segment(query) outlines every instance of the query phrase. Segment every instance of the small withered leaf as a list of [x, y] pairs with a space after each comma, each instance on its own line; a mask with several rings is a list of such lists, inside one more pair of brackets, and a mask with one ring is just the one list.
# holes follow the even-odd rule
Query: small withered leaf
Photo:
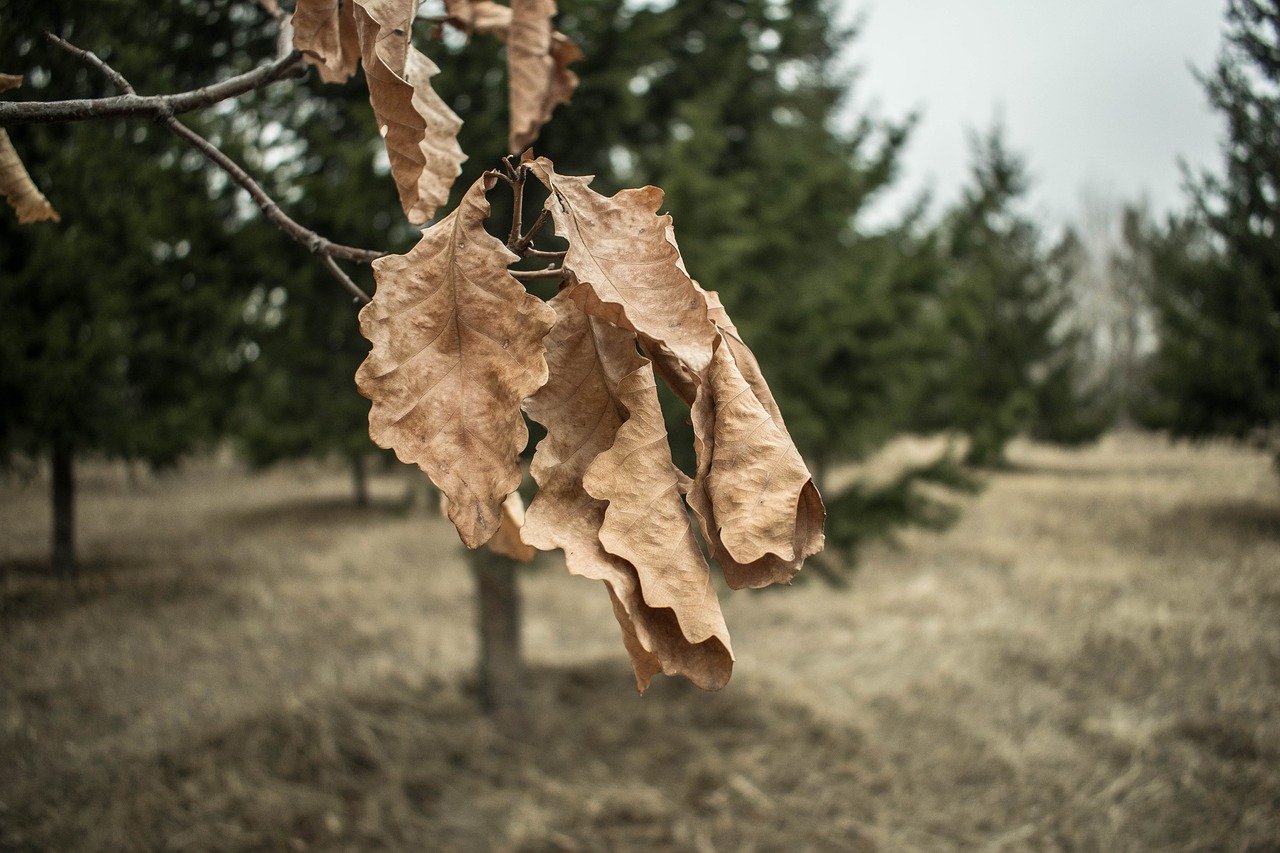
[[[738, 338], [726, 329], [711, 364], [703, 373], [692, 413], [698, 469], [687, 500], [699, 519], [713, 557], [719, 561], [731, 588], [757, 587], [790, 581], [806, 558], [822, 550], [824, 539], [822, 531], [825, 512], [809, 471], [782, 424], [766, 385], [759, 394], [745, 376], [764, 381], [749, 350], [729, 346]], [[759, 398], [762, 394], [769, 400], [768, 406]]]
[[[529, 508], [522, 538], [542, 550], [564, 549], [570, 573], [606, 582], [640, 690], [644, 690], [655, 673], [682, 674], [704, 689], [717, 689], [727, 683], [732, 671], [732, 652], [717, 604], [708, 601], [703, 588], [686, 581], [706, 570], [700, 556], [683, 566], [659, 567], [683, 575], [685, 582], [656, 582], [652, 591], [642, 584], [642, 576], [630, 559], [607, 550], [601, 539], [614, 541], [619, 552], [635, 554], [618, 521], [634, 510], [627, 502], [649, 500], [650, 495], [627, 494], [626, 484], [614, 484], [612, 473], [620, 461], [616, 453], [595, 468], [596, 461], [621, 442], [633, 445], [641, 433], [649, 432], [643, 420], [625, 429], [633, 415], [622, 396], [648, 393], [639, 387], [620, 393], [620, 381], [645, 371], [647, 362], [636, 351], [634, 334], [583, 314], [569, 295], [563, 292], [550, 301], [558, 317], [546, 341], [550, 380], [525, 404], [529, 416], [547, 428], [547, 437], [539, 444], [530, 470], [540, 489]], [[654, 454], [650, 461], [660, 475], [671, 459]], [[602, 499], [588, 492], [583, 482], [590, 474]], [[654, 560], [647, 554], [641, 561], [648, 576], [654, 572]], [[656, 533], [680, 538], [686, 531], [677, 528]]]
[[557, 10], [554, 0], [512, 0], [512, 19], [506, 38], [509, 72], [510, 131], [509, 150], [514, 154], [524, 150], [536, 140], [542, 127], [550, 118], [556, 106], [569, 102], [578, 84], [578, 77], [567, 68], [569, 64], [582, 58], [582, 54], [572, 42], [552, 28], [552, 20]]
[[666, 236], [671, 217], [657, 214], [664, 193], [654, 186], [622, 191], [609, 198], [590, 190], [591, 177], [558, 176], [551, 161], [543, 157], [525, 163], [550, 192], [546, 205], [554, 218], [556, 233], [569, 242], [563, 265], [574, 281], [568, 291], [587, 313], [629, 330], [662, 347], [696, 372], [709, 364], [717, 332], [708, 315], [705, 299], [684, 271], [679, 252]]
[[322, 81], [326, 83], [342, 83], [354, 75], [361, 57], [361, 52], [353, 12], [353, 0], [298, 0], [292, 18], [294, 32], [293, 47], [302, 52], [307, 63], [315, 66]]
[[410, 43], [410, 31], [417, 7], [416, 0], [354, 0], [354, 16], [371, 103], [388, 155], [391, 170], [405, 215], [414, 224], [426, 223], [447, 200], [465, 157], [456, 138], [462, 122], [430, 85], [430, 80], [440, 69]]
[[498, 531], [502, 504], [521, 482], [519, 454], [528, 440], [520, 404], [548, 379], [542, 340], [554, 321], [554, 311], [523, 288], [506, 269], [516, 257], [482, 227], [491, 210], [485, 195], [496, 179], [487, 173], [468, 190], [457, 210], [423, 232], [420, 242], [406, 255], [383, 257], [374, 262], [377, 294], [360, 312], [361, 332], [374, 346], [355, 376], [358, 390], [372, 401], [369, 434], [380, 447], [393, 448], [402, 461], [418, 464], [449, 499], [449, 514], [466, 546], [476, 548]]

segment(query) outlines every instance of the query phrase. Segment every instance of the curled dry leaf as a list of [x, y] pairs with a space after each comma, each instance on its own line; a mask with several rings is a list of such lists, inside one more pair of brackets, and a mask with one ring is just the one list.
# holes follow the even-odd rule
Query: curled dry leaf
[[[16, 213], [20, 224], [28, 224], [43, 220], [59, 221], [60, 217], [46, 198], [35, 185], [22, 162], [5, 129], [0, 129], [0, 193]], [[0, 94], [19, 87], [24, 79], [20, 75], [0, 74]]]
[[578, 84], [578, 77], [567, 68], [570, 63], [582, 58], [582, 54], [572, 42], [552, 28], [552, 19], [556, 13], [555, 0], [512, 0], [510, 28], [506, 38], [509, 72], [510, 131], [509, 150], [514, 154], [523, 151], [536, 140], [542, 127], [550, 118], [555, 107], [570, 100]]
[[[820, 551], [825, 543], [822, 530], [825, 513], [811, 475], [785, 429], [749, 350], [726, 329], [710, 366], [703, 372], [692, 414], [698, 465], [697, 473], [688, 497], [690, 506], [698, 516], [713, 556], [719, 561], [731, 588], [756, 587], [789, 582], [806, 558]], [[765, 405], [746, 375], [757, 379], [771, 405]], [[732, 338], [741, 346], [737, 351], [728, 343]]]
[[486, 546], [500, 555], [522, 562], [529, 562], [533, 560], [537, 550], [524, 542], [520, 536], [526, 517], [525, 508], [519, 492], [512, 492], [502, 504], [502, 517], [498, 531]]
[[[718, 332], [716, 355], [709, 367], [697, 373], [655, 349], [655, 364], [678, 395], [691, 404], [698, 469], [687, 498], [699, 521], [711, 555], [718, 561], [731, 588], [754, 588], [791, 581], [806, 558], [823, 550], [825, 511], [818, 491], [784, 424], [782, 414], [751, 350], [742, 340], [717, 294], [694, 283]], [[673, 229], [668, 227], [665, 239], [679, 251]], [[688, 273], [680, 260], [680, 271]]]
[[426, 223], [447, 200], [449, 191], [465, 157], [456, 139], [462, 121], [430, 86], [430, 80], [440, 69], [410, 43], [410, 29], [417, 10], [417, 0], [356, 0], [353, 11], [372, 107], [387, 149], [391, 169], [405, 214], [413, 224]]
[[374, 346], [355, 376], [359, 391], [371, 400], [370, 435], [379, 446], [393, 448], [402, 461], [418, 464], [449, 499], [449, 516], [467, 547], [476, 548], [498, 531], [503, 501], [518, 487], [521, 477], [518, 456], [528, 439], [519, 405], [548, 379], [542, 340], [554, 321], [554, 311], [523, 288], [506, 269], [517, 257], [482, 227], [490, 211], [486, 195], [496, 179], [487, 173], [467, 191], [457, 210], [425, 231], [420, 241], [407, 255], [382, 257], [374, 262], [377, 294], [360, 313], [361, 332]]
[[692, 370], [699, 371], [709, 365], [717, 331], [709, 318], [705, 298], [682, 269], [678, 250], [666, 237], [671, 218], [657, 215], [664, 193], [654, 186], [622, 191], [608, 198], [588, 188], [592, 178], [557, 175], [550, 160], [540, 157], [526, 164], [550, 191], [546, 204], [553, 216], [557, 234], [569, 241], [563, 267], [571, 276], [570, 294], [587, 313], [634, 332], [669, 352]]
[[[662, 565], [659, 555], [645, 553], [639, 558], [649, 576], [656, 570], [684, 578], [675, 582], [659, 580], [651, 590], [635, 565], [622, 554], [634, 554], [645, 545], [628, 539], [624, 519], [637, 513], [636, 507], [654, 497], [618, 479], [626, 454], [610, 448], [637, 447], [655, 431], [645, 386], [646, 362], [636, 351], [634, 334], [585, 315], [566, 292], [550, 301], [558, 318], [546, 340], [550, 379], [526, 404], [528, 414], [547, 428], [547, 437], [539, 444], [530, 470], [540, 489], [530, 507], [522, 535], [526, 542], [545, 550], [563, 548], [570, 573], [606, 582], [641, 691], [656, 673], [682, 674], [705, 689], [719, 689], [732, 673], [732, 650], [717, 604], [707, 598], [706, 569], [699, 556], [664, 544], [669, 555], [686, 563]], [[677, 478], [669, 458], [659, 450], [635, 462], [648, 481]], [[670, 491], [659, 510], [675, 528], [665, 527], [655, 533], [684, 543], [686, 533], [672, 517], [680, 496]], [[588, 476], [593, 482], [597, 498], [583, 486]], [[609, 541], [619, 553], [609, 553], [601, 539]], [[652, 438], [665, 448], [665, 434]]]
[[716, 636], [728, 647], [727, 631], [707, 566], [693, 532], [683, 500], [681, 476], [671, 460], [664, 421], [651, 365], [645, 360], [637, 366], [605, 362], [605, 372], [614, 388], [614, 398], [627, 416], [615, 435], [613, 446], [598, 455], [585, 474], [583, 486], [591, 496], [609, 503], [599, 537], [607, 552], [627, 559], [636, 569], [647, 604], [670, 608], [674, 611], [687, 639], [694, 644]]
[[307, 63], [315, 66], [322, 81], [326, 83], [341, 83], [353, 76], [361, 57], [361, 52], [353, 12], [353, 0], [297, 0], [292, 20], [294, 31], [293, 47], [303, 53]]
[[584, 57], [574, 42], [551, 26], [557, 8], [554, 0], [513, 0], [510, 7], [488, 0], [445, 0], [449, 22], [468, 34], [492, 35], [508, 45], [510, 125], [509, 149], [513, 154], [523, 151], [536, 140], [541, 128], [549, 119], [556, 106], [569, 102], [578, 85], [578, 79], [568, 66]]
[[512, 20], [512, 9], [491, 0], [445, 0], [445, 9], [450, 23], [467, 34], [493, 35], [504, 41]]

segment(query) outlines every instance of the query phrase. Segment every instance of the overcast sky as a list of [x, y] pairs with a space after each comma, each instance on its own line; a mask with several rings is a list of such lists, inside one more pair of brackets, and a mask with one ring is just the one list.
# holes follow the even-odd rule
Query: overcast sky
[[859, 110], [871, 105], [888, 118], [919, 110], [923, 118], [910, 144], [897, 188], [872, 211], [872, 220], [928, 186], [934, 193], [934, 208], [955, 198], [968, 173], [968, 132], [989, 128], [995, 116], [1002, 116], [1010, 145], [1027, 159], [1033, 177], [1032, 208], [1040, 214], [1063, 223], [1079, 212], [1081, 188], [1087, 185], [1124, 201], [1145, 195], [1156, 210], [1181, 206], [1179, 156], [1196, 166], [1216, 166], [1220, 128], [1189, 68], [1209, 69], [1219, 50], [1223, 0], [841, 0], [849, 18], [864, 14], [864, 28], [852, 48], [852, 61], [863, 69], [853, 103]]

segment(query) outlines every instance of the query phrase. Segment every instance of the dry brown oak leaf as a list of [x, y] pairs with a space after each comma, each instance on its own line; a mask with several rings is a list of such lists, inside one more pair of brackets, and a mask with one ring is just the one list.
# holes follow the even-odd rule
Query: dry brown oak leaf
[[825, 511], [811, 475], [788, 433], [751, 352], [730, 329], [724, 329], [711, 364], [701, 374], [697, 396], [692, 411], [698, 469], [687, 499], [699, 520], [710, 550], [732, 588], [757, 587], [790, 582], [806, 558], [823, 550]]
[[392, 173], [406, 217], [414, 224], [425, 224], [448, 199], [449, 192], [465, 158], [456, 138], [462, 122], [431, 87], [430, 78], [440, 72], [438, 67], [410, 43], [411, 26], [417, 10], [417, 0], [354, 0], [353, 12], [371, 103], [388, 155]]
[[510, 133], [508, 150], [515, 155], [534, 143], [542, 127], [550, 118], [556, 106], [569, 102], [578, 84], [578, 77], [567, 68], [569, 64], [582, 58], [582, 54], [572, 42], [552, 28], [552, 20], [557, 10], [554, 0], [512, 0], [510, 30], [506, 37], [509, 72]]
[[[730, 641], [701, 556], [689, 551], [688, 523], [676, 492], [667, 489], [653, 510], [664, 522], [644, 537], [667, 540], [646, 554], [643, 540], [630, 541], [622, 519], [635, 518], [660, 490], [642, 493], [639, 483], [618, 482], [619, 465], [629, 465], [649, 482], [671, 483], [677, 478], [666, 451], [665, 434], [649, 400], [647, 362], [637, 353], [634, 334], [582, 313], [570, 295], [563, 292], [550, 301], [558, 319], [546, 339], [550, 379], [526, 404], [527, 413], [548, 429], [534, 456], [530, 472], [540, 488], [526, 515], [522, 538], [542, 550], [564, 549], [570, 573], [606, 583], [640, 691], [646, 690], [654, 674], [683, 675], [704, 689], [718, 689], [729, 681], [733, 663]], [[589, 476], [600, 498], [592, 496], [583, 485]], [[636, 448], [636, 459], [628, 462], [622, 447]], [[609, 541], [619, 553], [610, 553], [601, 540]], [[635, 555], [640, 567], [621, 554]]]
[[504, 40], [511, 21], [512, 11], [510, 7], [502, 5], [491, 0], [445, 0], [445, 8], [450, 24], [461, 30], [469, 37], [473, 34], [494, 35]]
[[520, 532], [524, 524], [526, 514], [524, 504], [519, 492], [512, 492], [502, 504], [502, 519], [498, 531], [487, 544], [490, 549], [499, 554], [520, 562], [531, 562], [536, 555], [536, 549], [524, 542], [521, 538]]
[[407, 255], [387, 256], [373, 262], [377, 288], [373, 300], [360, 311], [361, 332], [374, 346], [356, 374], [357, 388], [373, 402], [369, 417], [371, 438], [381, 447], [392, 448], [403, 462], [418, 464], [449, 499], [449, 516], [467, 547], [476, 548], [496, 534], [502, 519], [502, 504], [521, 482], [519, 454], [527, 442], [527, 429], [521, 415], [521, 403], [548, 380], [542, 341], [555, 319], [554, 311], [524, 288], [506, 269], [517, 257], [482, 227], [491, 210], [485, 195], [497, 179], [488, 172], [467, 191], [456, 210], [423, 232], [421, 240]]
[[[35, 185], [22, 162], [5, 129], [0, 129], [0, 193], [16, 213], [19, 224], [28, 224], [44, 220], [59, 221], [60, 217], [46, 198]], [[0, 74], [0, 94], [21, 87], [23, 79], [21, 75]]]
[[354, 75], [361, 57], [352, 4], [354, 0], [298, 0], [292, 19], [294, 31], [293, 47], [303, 53], [306, 62], [316, 67], [320, 79], [326, 83], [342, 83]]
[[509, 148], [512, 153], [518, 153], [531, 146], [557, 106], [569, 102], [579, 83], [577, 76], [567, 67], [584, 56], [574, 42], [551, 26], [557, 10], [554, 0], [513, 0], [510, 7], [488, 0], [445, 0], [448, 23], [468, 34], [492, 35], [507, 45], [510, 119]]
[[[792, 580], [805, 559], [823, 550], [825, 510], [813, 480], [786, 428], [782, 415], [754, 356], [740, 336], [716, 292], [703, 290], [694, 280], [693, 285], [707, 306], [708, 316], [718, 331], [716, 357], [704, 371], [695, 372], [657, 348], [648, 347], [658, 371], [678, 395], [691, 405], [698, 469], [687, 499], [698, 518], [712, 557], [719, 563], [731, 588], [756, 588]], [[679, 251], [673, 228], [667, 227], [666, 240]], [[682, 260], [678, 267], [688, 275]]]
[[569, 274], [569, 293], [587, 313], [638, 333], [644, 340], [661, 347], [695, 372], [708, 366], [718, 332], [710, 319], [704, 297], [684, 271], [677, 248], [665, 237], [672, 217], [656, 214], [663, 201], [663, 191], [653, 186], [621, 191], [609, 198], [588, 188], [592, 178], [556, 175], [551, 160], [540, 158], [524, 162], [550, 191], [545, 205], [554, 218], [556, 233], [569, 242], [562, 268]]

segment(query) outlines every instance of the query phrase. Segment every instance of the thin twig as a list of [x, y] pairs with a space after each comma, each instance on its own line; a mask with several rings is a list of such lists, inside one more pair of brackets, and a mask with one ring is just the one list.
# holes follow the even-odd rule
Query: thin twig
[[[140, 96], [132, 91], [113, 97], [40, 102], [36, 101], [0, 101], [0, 126], [63, 122], [125, 117], [148, 116], [160, 117], [194, 111], [246, 93], [285, 78], [301, 76], [306, 70], [302, 54], [292, 49], [289, 53], [253, 70], [196, 90], [166, 95]], [[77, 55], [86, 52], [71, 46], [50, 32], [45, 34], [51, 41]]]
[[562, 268], [554, 266], [550, 266], [541, 270], [509, 270], [510, 274], [519, 281], [530, 281], [561, 278], [563, 274]]
[[526, 248], [522, 253], [523, 257], [558, 259], [563, 259], [568, 253], [564, 250], [557, 251], [541, 250], [530, 248]]
[[521, 239], [522, 213], [525, 178], [525, 173], [517, 171], [512, 182], [513, 204], [513, 209], [509, 234], [507, 242], [508, 248], [515, 249]]
[[248, 193], [269, 220], [288, 236], [307, 247], [314, 253], [367, 263], [380, 257], [385, 253], [337, 244], [298, 223], [286, 214], [258, 183], [223, 152], [197, 133], [170, 116], [160, 122], [174, 133], [189, 142], [207, 158], [221, 168]]
[[[162, 110], [157, 113], [158, 121], [175, 134], [189, 143], [208, 159], [228, 174], [233, 181], [248, 193], [267, 218], [288, 236], [321, 257], [327, 270], [337, 279], [342, 286], [364, 303], [370, 299], [334, 262], [335, 257], [358, 262], [369, 262], [382, 256], [381, 252], [355, 248], [333, 243], [316, 232], [306, 228], [287, 215], [255, 179], [215, 145], [177, 120], [173, 113]], [[126, 78], [92, 52], [81, 49], [50, 33], [46, 34], [50, 40], [105, 76], [129, 96], [134, 96], [135, 90]]]
[[510, 248], [518, 254], [522, 254], [528, 249], [536, 235], [546, 222], [550, 215], [550, 211], [544, 207], [540, 212], [529, 231], [517, 241], [515, 245]]
[[355, 284], [337, 264], [330, 254], [320, 254], [321, 261], [326, 268], [353, 296], [356, 301], [362, 305], [370, 303], [371, 299], [359, 286]]

